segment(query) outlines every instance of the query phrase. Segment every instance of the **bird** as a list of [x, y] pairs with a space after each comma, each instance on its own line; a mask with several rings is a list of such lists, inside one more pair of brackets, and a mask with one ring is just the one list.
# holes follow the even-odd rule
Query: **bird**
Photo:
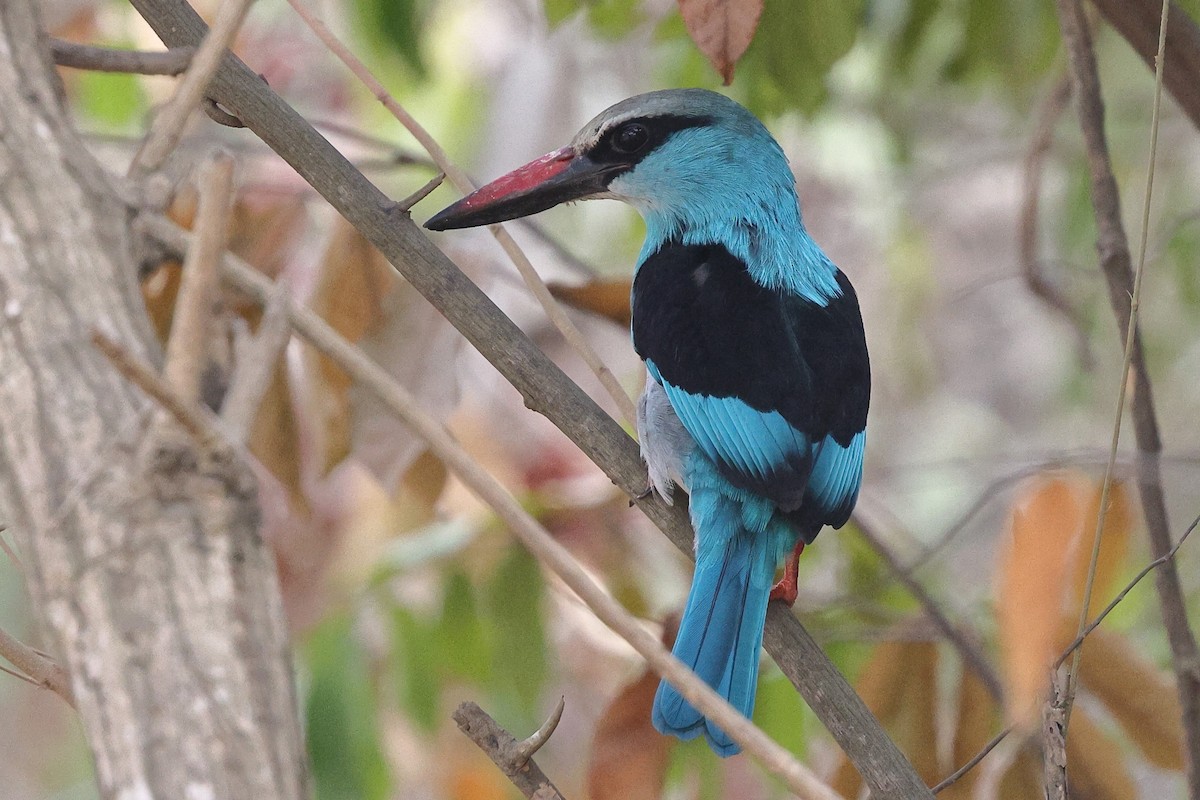
[[[748, 718], [753, 714], [766, 612], [772, 597], [792, 606], [797, 596], [797, 558], [825, 526], [840, 528], [849, 518], [860, 491], [870, 391], [870, 367], [861, 313], [853, 284], [814, 241], [803, 224], [794, 176], [782, 148], [755, 114], [725, 95], [702, 89], [668, 89], [636, 95], [609, 107], [584, 126], [569, 144], [496, 179], [431, 217], [425, 227], [439, 231], [491, 224], [534, 214], [566, 202], [604, 197], [625, 202], [642, 214], [646, 230], [631, 288], [632, 341], [647, 371], [646, 387], [638, 403], [637, 428], [652, 490], [670, 504], [676, 485], [688, 492], [696, 565], [673, 653]], [[687, 740], [703, 735], [718, 756], [736, 755], [741, 747], [664, 680], [655, 694], [651, 721], [660, 732]]]

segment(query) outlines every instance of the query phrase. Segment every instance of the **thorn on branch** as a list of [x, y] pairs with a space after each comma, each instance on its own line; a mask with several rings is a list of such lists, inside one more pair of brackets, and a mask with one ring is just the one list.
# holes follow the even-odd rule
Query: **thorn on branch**
[[565, 696], [561, 696], [555, 709], [542, 725], [532, 734], [524, 740], [518, 743], [512, 752], [513, 764], [518, 768], [523, 768], [532, 757], [548, 740], [558, 726], [565, 708]]
[[49, 43], [55, 64], [66, 67], [93, 71], [175, 76], [186, 71], [196, 51], [196, 47], [184, 46], [161, 51], [139, 51], [88, 45], [52, 38]]
[[453, 712], [453, 718], [462, 732], [476, 744], [501, 770], [524, 795], [531, 800], [565, 800], [560, 792], [532, 759], [532, 755], [543, 746], [558, 725], [565, 705], [565, 700], [561, 698], [556, 709], [541, 727], [527, 739], [519, 742], [493, 718], [474, 702], [464, 702]]
[[221, 107], [216, 101], [208, 97], [204, 97], [201, 102], [201, 108], [210, 119], [218, 124], [228, 127], [238, 129], [246, 127], [244, 123], [235, 115]]
[[439, 172], [418, 190], [402, 200], [395, 203], [395, 209], [406, 214], [410, 213], [413, 206], [425, 198], [442, 184], [446, 177], [445, 172]]

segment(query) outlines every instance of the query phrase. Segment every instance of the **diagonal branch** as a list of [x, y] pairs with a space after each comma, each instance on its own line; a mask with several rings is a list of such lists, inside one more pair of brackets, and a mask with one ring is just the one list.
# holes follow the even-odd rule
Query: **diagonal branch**
[[[1170, 6], [1166, 45], [1166, 59], [1174, 66], [1164, 74], [1164, 85], [1193, 124], [1200, 129], [1200, 82], [1196, 76], [1200, 74], [1200, 27], [1178, 3], [1172, 2]], [[1115, 28], [1153, 71], [1155, 65], [1155, 58], [1158, 48], [1161, 3], [1157, 0], [1091, 0], [1093, 4], [1109, 24]]]
[[56, 65], [94, 71], [131, 73], [149, 75], [178, 75], [186, 70], [195, 52], [195, 47], [183, 47], [159, 52], [139, 51], [88, 45], [52, 38], [49, 45]]
[[[528, 257], [502, 224], [487, 226], [525, 282], [528, 289], [541, 306], [552, 324], [592, 371], [613, 400], [618, 410], [628, 423], [634, 423], [636, 414], [633, 403], [628, 394], [572, 321], [536, 271]], [[336, 55], [426, 150], [442, 172], [461, 193], [467, 194], [476, 188], [464, 171], [451, 161], [447, 153], [407, 110], [403, 108], [361, 61], [307, 8], [302, 0], [287, 0], [293, 9], [330, 50]]]
[[[815, 800], [836, 800], [839, 796], [789, 753], [728, 703], [665, 648], [660, 641], [585, 572], [576, 560], [496, 479], [486, 472], [453, 438], [441, 423], [423, 410], [411, 394], [355, 346], [348, 342], [308, 309], [292, 308], [288, 314], [296, 331], [359, 383], [380, 398], [390, 411], [406, 422], [474, 493], [488, 503], [525, 547], [553, 572], [590, 608], [597, 618], [632, 645], [662, 677], [670, 681], [683, 696], [771, 772], [783, 780], [796, 795]], [[227, 276], [240, 288], [249, 285], [256, 296], [271, 295], [270, 281], [230, 255], [224, 261]]]
[[[1055, 0], [1068, 54], [1074, 94], [1091, 174], [1091, 192], [1098, 233], [1097, 247], [1108, 290], [1111, 307], [1122, 335], [1128, 334], [1128, 356], [1133, 375], [1131, 410], [1138, 455], [1138, 480], [1143, 512], [1153, 554], [1160, 558], [1171, 550], [1169, 522], [1161, 478], [1160, 455], [1162, 447], [1141, 337], [1130, 301], [1134, 294], [1134, 274], [1129, 247], [1121, 219], [1119, 193], [1112, 170], [1104, 129], [1104, 110], [1092, 40], [1079, 0]], [[1200, 650], [1189, 622], [1178, 572], [1173, 560], [1168, 560], [1155, 572], [1155, 584], [1171, 650], [1186, 738], [1185, 752], [1188, 769], [1189, 797], [1200, 799]]]
[[[291, 165], [349, 221], [486, 357], [524, 397], [527, 407], [544, 414], [588, 455], [622, 490], [635, 497], [648, 483], [636, 443], [547, 357], [365, 177], [237, 58], [228, 56], [214, 78], [209, 92]], [[928, 798], [928, 789], [849, 684], [788, 609], [769, 608], [765, 646], [863, 776], [866, 783], [879, 797]], [[205, 24], [183, 0], [131, 0], [168, 46], [193, 45], [204, 37]], [[668, 506], [656, 497], [638, 498], [637, 504], [683, 552], [691, 553], [692, 533], [683, 504]], [[156, 235], [179, 249], [186, 234], [155, 227]]]
[[[531, 800], [564, 800], [563, 796], [532, 758], [532, 753], [524, 754], [521, 749], [525, 742], [519, 741], [476, 703], [468, 701], [461, 704], [452, 715], [461, 731], [476, 744], [501, 770], [525, 797]], [[548, 739], [560, 717], [564, 706], [561, 699], [555, 713], [535, 735], [540, 734], [548, 727], [543, 740]]]
[[18, 640], [0, 628], [0, 656], [20, 670], [17, 677], [26, 677], [34, 684], [51, 691], [58, 695], [68, 704], [74, 707], [75, 702], [69, 676], [63, 667]]
[[217, 11], [212, 30], [202, 39], [183, 46], [195, 46], [196, 50], [173, 95], [153, 120], [150, 130], [133, 159], [128, 171], [130, 176], [141, 176], [158, 170], [178, 144], [188, 119], [201, 102], [211, 79], [245, 19], [251, 0], [223, 0]]

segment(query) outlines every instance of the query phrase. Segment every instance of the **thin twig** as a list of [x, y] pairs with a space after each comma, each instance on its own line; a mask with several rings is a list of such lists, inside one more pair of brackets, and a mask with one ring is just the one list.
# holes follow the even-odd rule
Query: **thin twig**
[[202, 409], [187, 402], [161, 377], [122, 346], [98, 330], [92, 330], [91, 341], [125, 378], [142, 390], [171, 415], [198, 444], [210, 446], [219, 439], [217, 428]]
[[22, 562], [14, 550], [9, 544], [4, 535], [7, 529], [6, 527], [0, 525], [0, 550], [4, 553], [17, 569], [23, 571], [24, 567]]
[[1023, 172], [1023, 198], [1018, 226], [1018, 243], [1019, 257], [1026, 283], [1034, 295], [1060, 314], [1071, 326], [1076, 336], [1078, 353], [1083, 364], [1090, 368], [1094, 361], [1084, 326], [1079, 314], [1059, 286], [1047, 273], [1043, 262], [1038, 256], [1040, 192], [1046, 158], [1053, 143], [1055, 128], [1070, 99], [1070, 76], [1064, 72], [1056, 80], [1048, 95], [1043, 100], [1036, 115], [1037, 125], [1025, 157]]
[[861, 511], [855, 511], [854, 518], [855, 526], [868, 544], [885, 562], [894, 576], [921, 605], [930, 621], [955, 648], [964, 662], [980, 679], [994, 700], [1003, 702], [1003, 685], [999, 676], [983, 654], [975, 637], [969, 637], [956, 625], [949, 618], [929, 592], [905, 568], [898, 557], [878, 534], [871, 522]]
[[[1179, 106], [1196, 127], [1200, 129], [1200, 82], [1194, 77], [1200, 73], [1200, 27], [1178, 3], [1173, 3], [1167, 33], [1166, 56], [1175, 67], [1164, 77], [1164, 84]], [[1158, 17], [1158, 0], [1093, 0], [1092, 4], [1113, 28], [1120, 33], [1148, 66], [1154, 71], [1158, 40], [1162, 29], [1154, 27]]]
[[[590, 607], [595, 616], [626, 640], [691, 703], [801, 797], [829, 799], [838, 796], [813, 773], [736, 710], [675, 657], [581, 568], [575, 558], [451, 437], [444, 427], [421, 408], [413, 396], [359, 349], [344, 339], [311, 310], [292, 306], [289, 313], [294, 329], [410, 426], [472, 491], [488, 503], [520, 541]], [[260, 300], [270, 292], [270, 281], [233, 256], [225, 254], [224, 274], [234, 285]], [[160, 217], [147, 219], [148, 230], [168, 234], [170, 222]]]
[[1012, 732], [1013, 728], [1010, 726], [1005, 728], [997, 734], [982, 747], [978, 753], [953, 773], [934, 786], [932, 791], [935, 795], [956, 782], [969, 772], [976, 766], [989, 754]]
[[1169, 552], [1155, 559], [1144, 567], [1080, 633], [1072, 643], [1066, 648], [1052, 666], [1056, 669], [1061, 666], [1066, 659], [1077, 650], [1086, 638], [1124, 599], [1138, 584], [1150, 572], [1172, 560], [1187, 539], [1200, 523], [1200, 515], [1189, 526], [1179, 540]]
[[[1170, 551], [1149, 563], [1132, 579], [1123, 588], [1071, 644], [1066, 647], [1051, 666], [1056, 671], [1077, 649], [1082, 643], [1125, 598], [1140, 582], [1149, 573], [1173, 559], [1186, 540], [1200, 524], [1200, 516], [1197, 516]], [[1000, 732], [991, 740], [973, 757], [961, 767], [933, 788], [934, 795], [955, 782], [981, 762], [1013, 729], [1010, 725]]]
[[175, 76], [184, 72], [190, 64], [196, 48], [187, 46], [160, 51], [138, 51], [82, 44], [51, 37], [50, 46], [55, 65], [93, 71]]
[[75, 706], [75, 701], [69, 677], [65, 669], [15, 638], [0, 627], [0, 655], [18, 669], [32, 682], [59, 695], [68, 705]]
[[[492, 233], [525, 280], [527, 287], [541, 305], [553, 325], [593, 372], [611, 397], [627, 423], [633, 424], [636, 416], [634, 404], [626, 391], [567, 315], [536, 271], [528, 257], [502, 225], [488, 226]], [[302, 0], [288, 0], [289, 4], [321, 40], [372, 93], [375, 98], [413, 135], [455, 187], [465, 195], [476, 188], [467, 175], [455, 165], [437, 142], [390, 94], [370, 71], [329, 29], [323, 22], [304, 6]]]
[[1042, 717], [1042, 746], [1044, 787], [1046, 800], [1068, 800], [1067, 754], [1066, 749], [1067, 721], [1070, 705], [1068, 682], [1060, 672], [1056, 670], [1051, 674], [1049, 694], [1043, 704]]
[[186, 253], [174, 316], [167, 344], [163, 379], [184, 402], [191, 403], [200, 396], [201, 377], [209, 361], [210, 330], [213, 322], [213, 307], [217, 297], [220, 257], [225, 247], [232, 192], [233, 159], [228, 154], [218, 154], [200, 171], [199, 194], [193, 243]]
[[245, 443], [264, 397], [274, 377], [276, 366], [290, 339], [291, 327], [288, 310], [290, 291], [286, 281], [281, 279], [277, 283], [265, 306], [265, 310], [256, 334], [239, 355], [221, 411], [221, 420], [231, 441], [238, 446]]
[[129, 176], [141, 176], [157, 170], [178, 144], [189, 116], [199, 105], [211, 80], [246, 17], [251, 0], [223, 0], [217, 11], [211, 30], [197, 48], [173, 95], [155, 117], [141, 146], [135, 155], [128, 170]]
[[[1131, 297], [1137, 293], [1129, 249], [1121, 219], [1119, 193], [1112, 171], [1104, 129], [1104, 112], [1094, 50], [1079, 0], [1057, 0], [1056, 5], [1069, 57], [1076, 105], [1091, 173], [1091, 189], [1098, 233], [1098, 248], [1109, 294], [1110, 304], [1124, 340], [1134, 381], [1131, 411], [1139, 460], [1138, 481], [1143, 513], [1154, 556], [1162, 556], [1171, 549], [1170, 526], [1162, 484], [1159, 457], [1162, 447], [1150, 380]], [[1200, 798], [1200, 676], [1197, 672], [1200, 654], [1188, 616], [1175, 562], [1168, 560], [1155, 573], [1155, 582], [1172, 657], [1180, 701], [1182, 723], [1186, 739], [1187, 778], [1190, 798]], [[1156, 78], [1156, 97], [1161, 85]]]
[[[538, 765], [531, 758], [532, 752], [525, 755], [522, 751], [522, 744], [476, 703], [468, 701], [461, 704], [452, 715], [460, 730], [478, 746], [501, 770], [524, 796], [533, 800], [564, 800], [563, 796]], [[561, 699], [556, 711], [538, 733], [553, 721], [549, 728], [551, 733], [561, 716], [564, 705]]]

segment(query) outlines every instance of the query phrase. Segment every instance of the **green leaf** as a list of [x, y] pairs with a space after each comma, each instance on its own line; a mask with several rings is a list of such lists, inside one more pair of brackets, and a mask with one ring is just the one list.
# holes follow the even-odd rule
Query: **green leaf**
[[536, 561], [523, 547], [514, 545], [493, 576], [486, 589], [486, 603], [495, 626], [494, 665], [498, 696], [505, 694], [503, 688], [511, 688], [515, 693], [527, 718], [524, 723], [534, 723], [537, 700], [547, 677], [547, 665], [542, 604], [544, 591], [544, 582]]
[[864, 12], [865, 0], [807, 0], [800, 2], [767, 0], [756, 36], [744, 59], [745, 71], [755, 75], [748, 85], [749, 95], [747, 101], [751, 108], [762, 115], [771, 116], [789, 109], [798, 109], [809, 115], [819, 109], [826, 99], [826, 79], [830, 68], [848, 52], [856, 40]]
[[582, 0], [545, 0], [544, 7], [548, 23], [551, 28], [557, 27], [578, 12], [582, 5]]
[[382, 800], [389, 796], [391, 780], [381, 745], [377, 717], [377, 699], [373, 690], [367, 661], [361, 648], [352, 635], [352, 621], [348, 615], [340, 615], [327, 620], [313, 632], [303, 650], [311, 678], [306, 704], [306, 726], [308, 745], [318, 800]]
[[359, 18], [367, 34], [375, 40], [377, 45], [397, 55], [413, 70], [417, 77], [425, 77], [426, 71], [420, 50], [421, 16], [417, 0], [357, 0]]
[[398, 694], [402, 706], [412, 720], [427, 732], [435, 732], [440, 721], [442, 684], [439, 668], [441, 638], [437, 625], [421, 619], [406, 608], [398, 606], [392, 609], [393, 668], [398, 682]]
[[491, 665], [492, 653], [484, 623], [480, 616], [474, 589], [465, 573], [455, 569], [445, 580], [443, 607], [439, 630], [441, 660], [446, 673], [480, 684], [488, 684], [492, 675]]
[[138, 77], [132, 74], [85, 71], [78, 73], [77, 99], [83, 112], [103, 127], [115, 130], [127, 129], [138, 124], [143, 118], [147, 109], [147, 100]]
[[645, 20], [641, 0], [592, 0], [588, 4], [588, 21], [596, 33], [609, 39], [617, 39], [631, 32]]
[[764, 731], [787, 750], [798, 755], [806, 752], [805, 720], [809, 713], [794, 686], [777, 668], [765, 668], [759, 678], [753, 721]]

